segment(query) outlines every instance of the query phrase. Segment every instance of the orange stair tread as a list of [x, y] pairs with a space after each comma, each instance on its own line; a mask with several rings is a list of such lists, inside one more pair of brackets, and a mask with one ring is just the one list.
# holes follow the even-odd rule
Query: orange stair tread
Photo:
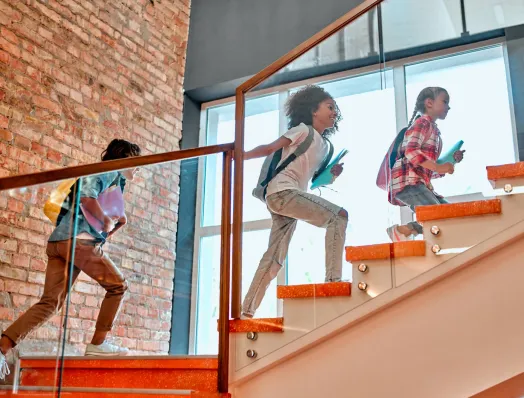
[[279, 286], [277, 288], [277, 298], [280, 299], [324, 297], [349, 296], [351, 295], [351, 283], [347, 282], [330, 282], [332, 283], [310, 284]]
[[[220, 395], [210, 395], [206, 396], [202, 395], [191, 395], [169, 394], [145, 394], [102, 392], [84, 392], [80, 391], [76, 392], [61, 391], [61, 397], [82, 398], [117, 398], [121, 397], [132, 398], [150, 398], [154, 396], [165, 398], [183, 398], [200, 397], [205, 398], [220, 397]], [[25, 391], [19, 391], [15, 394], [11, 392], [0, 392], [0, 396], [11, 397], [38, 398], [55, 398], [58, 394], [51, 392]]]
[[[70, 357], [64, 357], [64, 368], [68, 368], [72, 369], [77, 368], [116, 369], [192, 369], [214, 370], [218, 369], [218, 359], [215, 357], [191, 358], [172, 358], [159, 356], [158, 358], [154, 358], [150, 357], [146, 358], [137, 357], [127, 358], [123, 357], [117, 358]], [[55, 368], [57, 364], [57, 360], [53, 357], [23, 357], [20, 359], [22, 368], [31, 368], [35, 367], [42, 368]]]
[[501, 179], [511, 178], [524, 177], [524, 162], [517, 162], [515, 163], [492, 166], [486, 166], [488, 180], [493, 181]]
[[493, 214], [500, 214], [502, 210], [501, 207], [501, 199], [493, 199], [491, 200], [486, 200], [447, 204], [422, 206], [416, 207], [416, 212], [417, 220], [421, 222], [443, 219], [465, 217]]
[[405, 242], [399, 242], [360, 246], [350, 246], [346, 247], [346, 260], [351, 262], [354, 261], [377, 260], [384, 259], [419, 256], [425, 256], [426, 250], [426, 241], [407, 241]]
[[283, 324], [284, 318], [253, 318], [255, 319], [235, 320], [230, 320], [229, 323], [230, 333], [238, 333], [257, 332], [261, 333], [268, 332], [283, 332]]
[[[81, 388], [76, 391], [70, 391], [66, 388], [61, 391], [61, 396], [79, 398], [117, 398], [121, 397], [138, 398], [150, 398], [154, 396], [165, 398], [231, 398], [231, 394], [227, 393], [192, 391], [187, 393], [177, 393], [163, 392], [159, 391], [154, 394], [151, 392], [146, 393], [134, 392], [116, 392], [109, 389], [98, 391], [81, 391]], [[41, 391], [33, 390], [29, 391], [19, 390], [15, 393], [12, 391], [4, 390], [0, 392], [0, 396], [10, 397], [41, 398], [52, 398], [56, 397], [56, 392], [48, 391]]]
[[[216, 390], [218, 379], [218, 371], [214, 369], [146, 369], [134, 368], [128, 369], [87, 367], [77, 368], [69, 368], [65, 367], [62, 379], [62, 387], [93, 388], [99, 389], [108, 388], [157, 389], [163, 390], [176, 388], [183, 390], [191, 390], [212, 392]], [[20, 382], [21, 386], [35, 386], [42, 387], [55, 385], [56, 379], [55, 368], [40, 367], [36, 366], [25, 368], [21, 366]]]

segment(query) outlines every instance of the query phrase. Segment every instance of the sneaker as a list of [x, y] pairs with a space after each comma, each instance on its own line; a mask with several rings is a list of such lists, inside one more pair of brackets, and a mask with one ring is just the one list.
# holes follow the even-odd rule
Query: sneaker
[[403, 234], [398, 231], [398, 224], [396, 224], [392, 226], [387, 228], [387, 233], [392, 242], [399, 242], [411, 240]]
[[253, 319], [253, 315], [251, 314], [246, 313], [242, 313], [240, 317], [241, 320], [248, 320]]
[[8, 368], [7, 361], [5, 356], [1, 351], [0, 354], [0, 380], [4, 380], [10, 373], [9, 366]]
[[119, 346], [105, 342], [99, 345], [88, 344], [86, 348], [85, 356], [124, 356], [128, 355], [129, 351], [126, 347], [119, 347]]

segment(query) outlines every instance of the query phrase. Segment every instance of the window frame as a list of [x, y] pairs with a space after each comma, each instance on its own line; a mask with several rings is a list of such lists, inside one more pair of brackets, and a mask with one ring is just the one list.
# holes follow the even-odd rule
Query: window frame
[[[502, 46], [504, 61], [507, 69], [508, 61], [505, 37], [497, 38], [409, 57], [382, 64], [378, 64], [308, 79], [256, 91], [256, 97], [279, 93], [279, 119], [280, 135], [287, 131], [287, 121], [282, 109], [291, 89], [308, 84], [315, 84], [351, 78], [370, 73], [383, 72], [391, 69], [393, 73], [393, 85], [395, 101], [396, 131], [400, 131], [407, 123], [407, 108], [406, 77], [405, 70], [408, 66], [474, 51], [478, 51], [497, 46]], [[195, 354], [197, 341], [198, 296], [200, 244], [201, 238], [220, 235], [220, 225], [202, 226], [203, 201], [205, 178], [205, 158], [199, 158], [196, 204], [196, 211], [193, 265], [193, 287], [191, 297], [191, 315], [189, 337], [189, 355]], [[223, 99], [202, 103], [201, 110], [199, 136], [199, 146], [206, 146], [207, 136], [208, 110], [219, 106], [235, 104], [235, 97], [228, 97]], [[507, 73], [508, 97], [515, 155], [515, 160], [519, 159], [514, 107], [509, 73]], [[242, 229], [246, 232], [271, 229], [271, 218], [257, 220], [244, 222]], [[475, 200], [480, 198], [481, 192], [446, 198], [451, 202], [467, 199]], [[402, 224], [413, 220], [413, 214], [408, 209], [400, 208]], [[277, 279], [277, 284], [286, 284], [287, 278], [287, 268], [285, 272], [281, 272]], [[278, 300], [277, 314], [282, 315], [282, 300]], [[254, 94], [248, 97], [254, 98]]]

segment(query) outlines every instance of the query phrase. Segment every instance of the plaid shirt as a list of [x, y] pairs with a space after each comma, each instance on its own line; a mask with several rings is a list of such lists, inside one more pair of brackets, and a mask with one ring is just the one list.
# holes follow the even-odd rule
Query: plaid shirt
[[406, 131], [404, 139], [399, 148], [397, 159], [391, 170], [391, 184], [388, 197], [391, 204], [403, 206], [405, 204], [396, 200], [396, 195], [400, 192], [407, 186], [411, 185], [424, 184], [433, 192], [431, 179], [443, 176], [419, 165], [427, 160], [436, 162], [442, 150], [442, 142], [439, 129], [429, 116], [424, 115], [416, 120], [410, 128]]

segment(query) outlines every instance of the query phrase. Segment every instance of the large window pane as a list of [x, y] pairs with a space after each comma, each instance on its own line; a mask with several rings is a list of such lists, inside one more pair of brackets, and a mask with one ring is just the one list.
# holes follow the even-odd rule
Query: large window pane
[[[196, 327], [196, 355], [216, 354], [218, 349], [218, 338], [217, 323], [219, 312], [220, 264], [220, 236], [202, 237], [200, 245], [199, 268]], [[243, 236], [243, 257], [242, 292], [246, 294], [260, 260], [267, 247], [269, 236], [269, 229], [260, 231], [246, 232]], [[270, 286], [262, 303], [257, 312], [257, 317], [275, 317], [277, 313], [276, 280]]]
[[524, 23], [524, 0], [464, 0], [465, 4], [467, 27], [468, 31], [472, 34], [479, 33], [495, 29], [504, 28], [512, 26], [519, 25]]
[[515, 162], [516, 160], [513, 129], [511, 121], [511, 108], [508, 92], [507, 79], [502, 46], [490, 48], [421, 63], [406, 68], [408, 114], [411, 118], [417, 95], [426, 86], [441, 86], [449, 91], [451, 109], [446, 120], [437, 122], [441, 131], [444, 146], [443, 153], [458, 141], [463, 140], [466, 151], [464, 161], [457, 166], [454, 174], [441, 179], [434, 180], [434, 186], [437, 192], [446, 196], [451, 196], [491, 191], [491, 187], [486, 178], [485, 166]]
[[401, 50], [430, 44], [460, 37], [462, 32], [460, 0], [388, 0], [382, 3], [382, 21], [384, 36], [384, 50], [387, 52]]
[[[375, 185], [377, 172], [389, 145], [396, 135], [395, 101], [392, 83], [392, 71], [368, 74], [325, 84], [324, 88], [334, 96], [343, 116], [338, 132], [331, 138], [336, 154], [344, 148], [350, 150], [344, 159], [344, 172], [330, 188], [322, 188], [313, 192], [345, 208], [349, 214], [349, 221], [346, 240], [346, 245], [363, 245], [389, 241], [385, 229], [400, 219], [399, 207], [389, 205], [387, 194]], [[324, 267], [325, 261], [324, 238], [325, 230], [299, 222], [290, 247], [288, 266], [288, 284], [309, 283], [318, 283], [324, 281]], [[351, 275], [350, 265], [345, 263], [343, 273], [344, 279], [349, 279]]]
[[[248, 150], [260, 145], [269, 143], [278, 138], [279, 134], [279, 96], [277, 94], [248, 100], [246, 104], [245, 135], [245, 149]], [[220, 225], [221, 204], [222, 156], [209, 156], [206, 161], [203, 204], [203, 226]], [[235, 133], [234, 104], [209, 109], [206, 134], [206, 145], [212, 145], [233, 142]], [[245, 162], [244, 173], [244, 221], [250, 221], [268, 217], [267, 209], [264, 204], [252, 196], [252, 191], [255, 186], [264, 159], [256, 159]]]

